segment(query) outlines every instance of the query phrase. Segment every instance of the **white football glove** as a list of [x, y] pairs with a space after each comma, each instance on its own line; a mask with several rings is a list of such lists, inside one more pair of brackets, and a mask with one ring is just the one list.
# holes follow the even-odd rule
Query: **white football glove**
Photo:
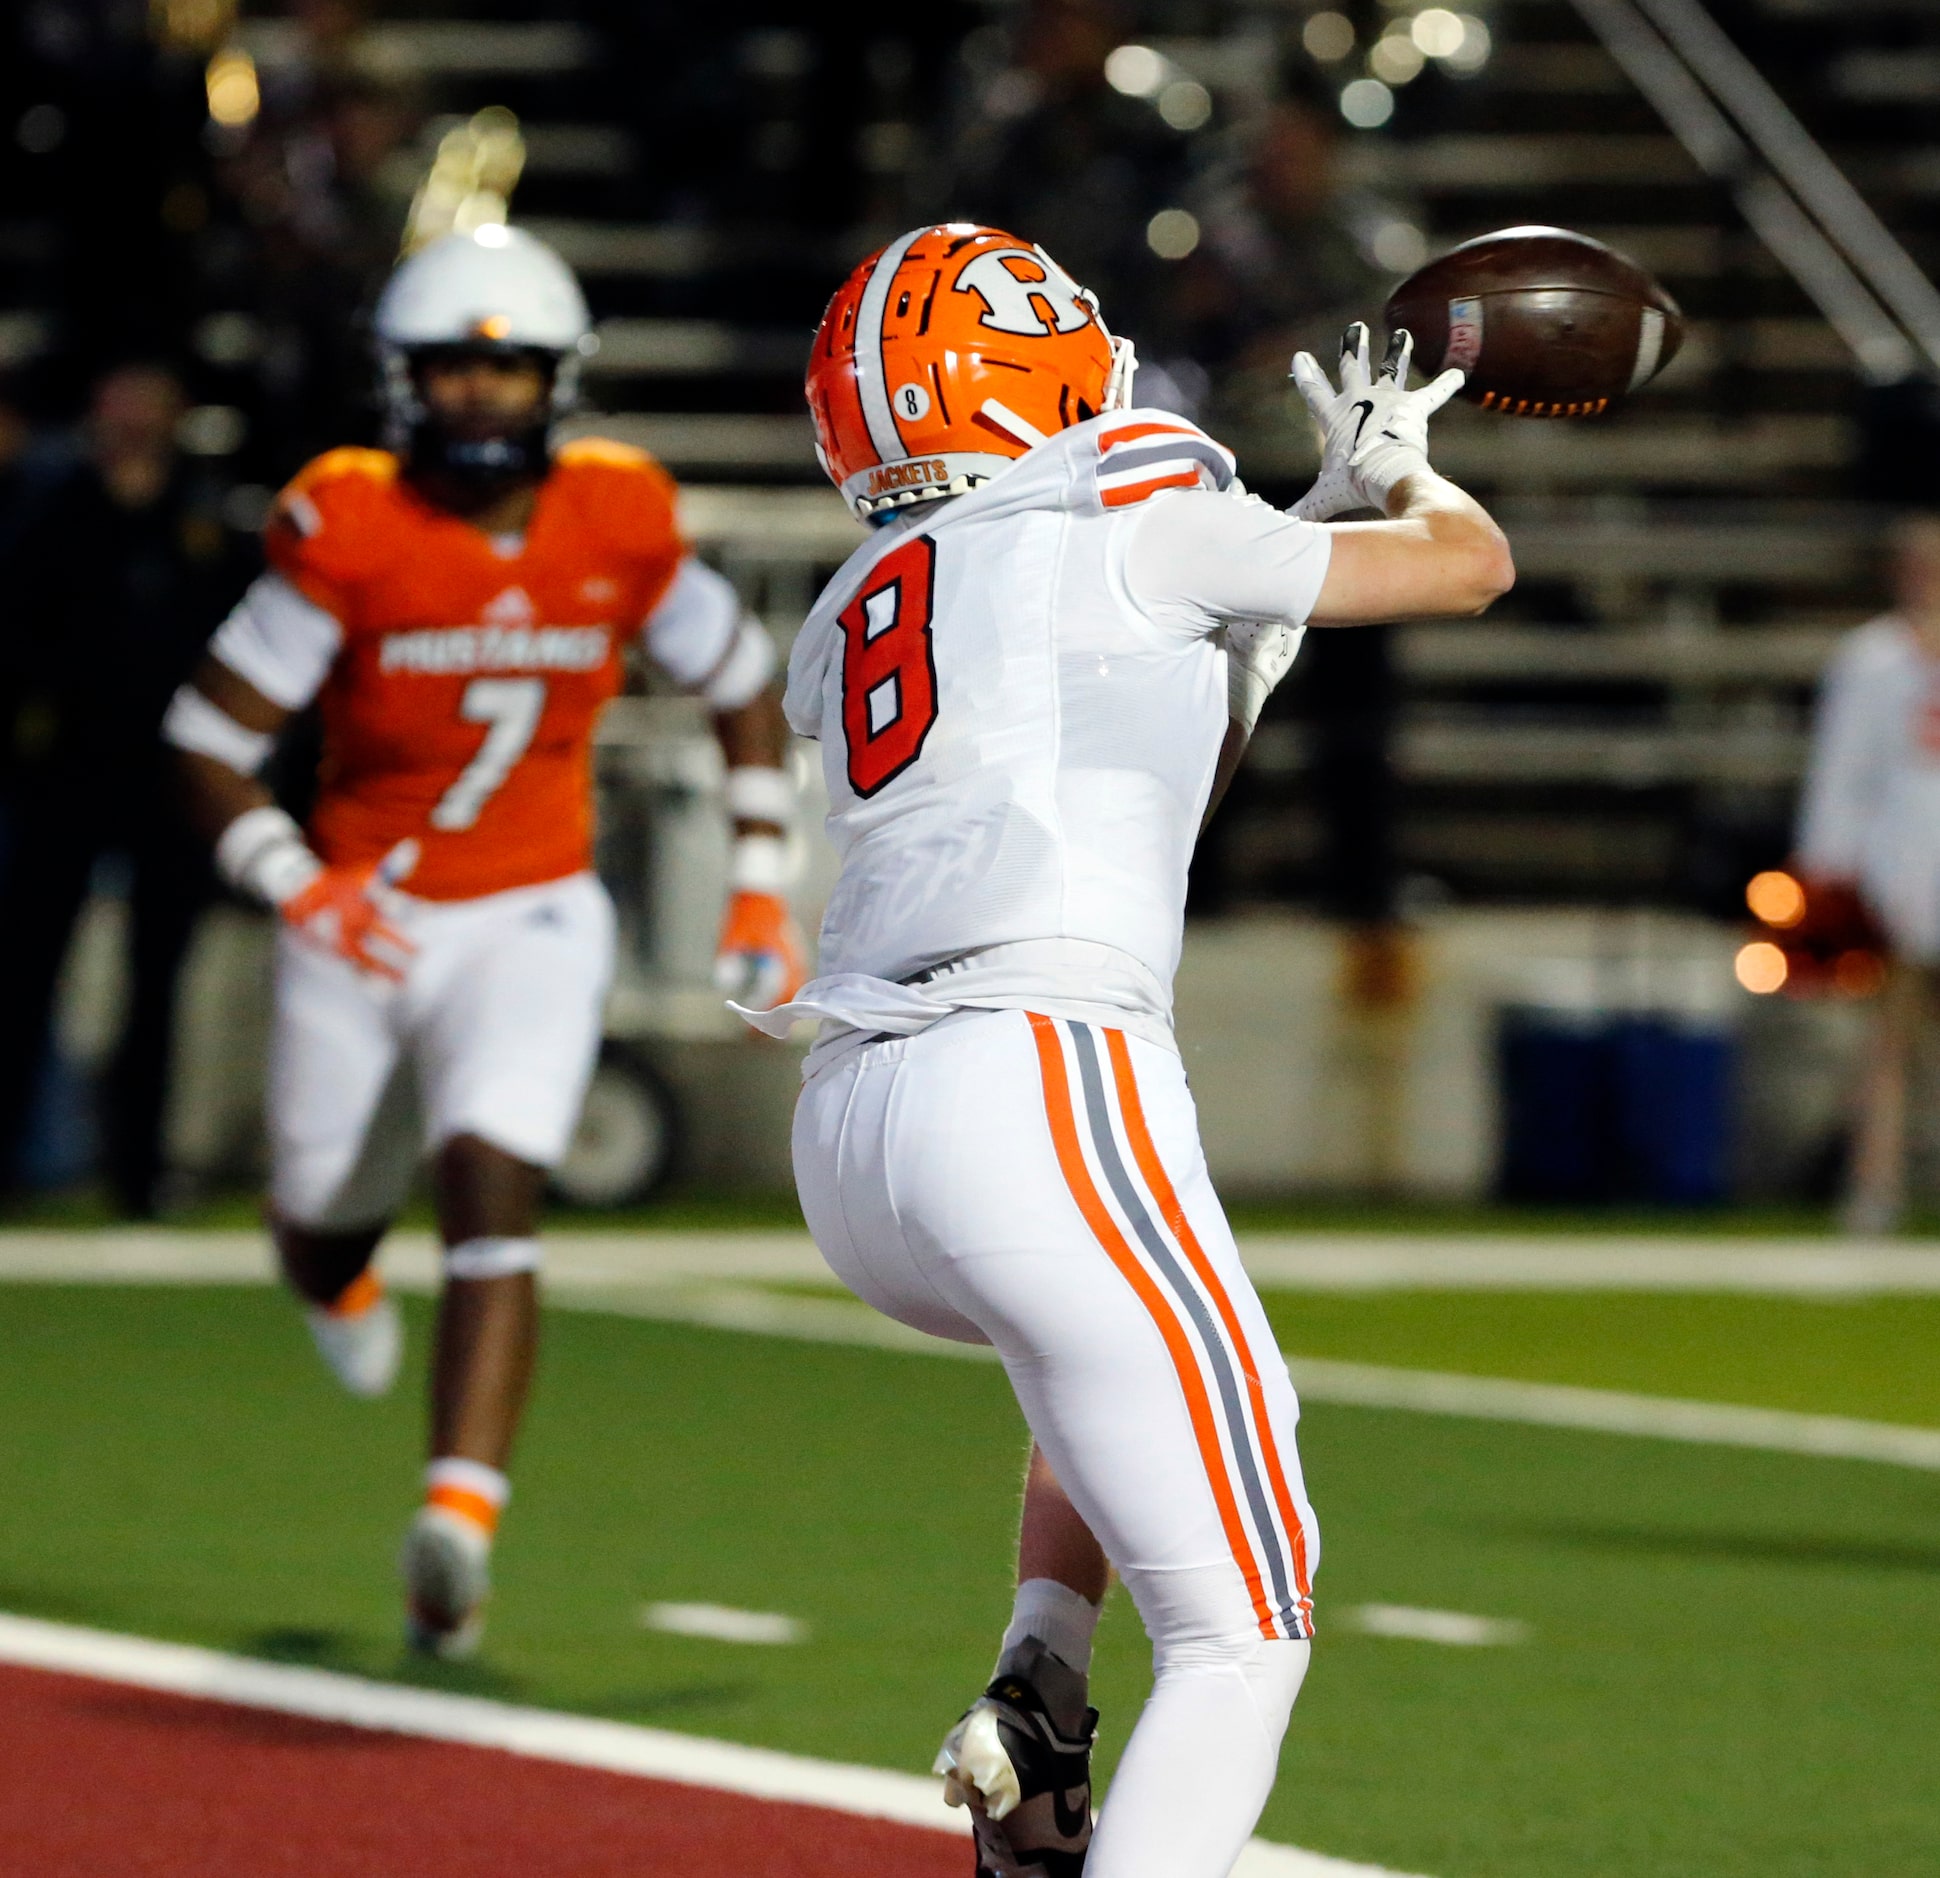
[[1241, 622], [1227, 626], [1224, 637], [1228, 658], [1229, 718], [1240, 722], [1250, 737], [1265, 701], [1292, 665], [1306, 628], [1278, 622]]
[[1296, 354], [1290, 376], [1321, 429], [1324, 442], [1322, 468], [1312, 488], [1290, 512], [1300, 519], [1321, 520], [1360, 507], [1385, 513], [1390, 491], [1405, 477], [1427, 471], [1427, 421], [1463, 385], [1465, 374], [1456, 368], [1444, 372], [1425, 387], [1412, 392], [1406, 389], [1413, 339], [1404, 328], [1393, 335], [1378, 375], [1371, 368], [1370, 335], [1365, 323], [1354, 322], [1343, 336], [1337, 391], [1311, 353]]

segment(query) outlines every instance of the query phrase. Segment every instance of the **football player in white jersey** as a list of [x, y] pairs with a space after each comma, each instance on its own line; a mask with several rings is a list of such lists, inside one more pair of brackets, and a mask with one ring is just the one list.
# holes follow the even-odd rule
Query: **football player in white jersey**
[[[1474, 502], [1428, 468], [1426, 420], [1461, 382], [1456, 372], [1409, 392], [1405, 341], [1373, 372], [1364, 327], [1351, 330], [1338, 390], [1305, 354], [1294, 374], [1326, 437], [1323, 475], [1293, 517], [1242, 494], [1227, 450], [1172, 413], [1131, 408], [1131, 353], [1045, 253], [997, 229], [955, 224], [912, 231], [863, 264], [830, 302], [812, 352], [807, 389], [825, 469], [875, 531], [825, 590], [794, 645], [785, 704], [795, 730], [820, 741], [841, 872], [821, 933], [820, 976], [777, 1012], [742, 1014], [775, 1035], [805, 1016], [821, 1019], [794, 1125], [795, 1170], [807, 1222], [836, 1274], [879, 1310], [935, 1335], [996, 1346], [1033, 1432], [1015, 1610], [990, 1686], [949, 1734], [938, 1762], [948, 1797], [973, 1809], [979, 1871], [995, 1878], [1222, 1878], [1256, 1825], [1308, 1657], [1318, 1536], [1295, 1449], [1296, 1395], [1209, 1182], [1170, 1017], [1188, 864], [1204, 814], [1305, 627], [1481, 612], [1514, 578], [1504, 537]], [[1086, 1675], [1099, 1604], [1115, 1568], [1153, 1641], [1156, 1679], [1092, 1838]], [[1322, 527], [1327, 516], [1357, 508], [1389, 519]]]

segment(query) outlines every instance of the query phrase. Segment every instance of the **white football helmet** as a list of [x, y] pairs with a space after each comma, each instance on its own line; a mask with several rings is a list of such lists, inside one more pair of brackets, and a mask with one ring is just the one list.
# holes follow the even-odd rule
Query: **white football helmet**
[[520, 228], [488, 223], [471, 231], [448, 233], [407, 257], [393, 272], [378, 301], [373, 322], [392, 446], [405, 448], [427, 418], [411, 374], [411, 355], [424, 350], [448, 347], [495, 347], [547, 355], [552, 361], [550, 421], [565, 416], [577, 402], [581, 361], [596, 349], [586, 302], [571, 269], [550, 247]]

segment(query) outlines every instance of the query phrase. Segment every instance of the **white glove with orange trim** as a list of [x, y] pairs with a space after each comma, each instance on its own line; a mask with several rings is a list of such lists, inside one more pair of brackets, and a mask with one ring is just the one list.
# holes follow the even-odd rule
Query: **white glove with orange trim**
[[399, 983], [416, 947], [385, 918], [380, 895], [411, 874], [420, 853], [416, 840], [401, 841], [377, 863], [330, 867], [311, 850], [294, 821], [281, 809], [267, 806], [245, 812], [225, 829], [215, 848], [217, 871], [233, 885], [276, 909], [283, 920], [309, 941], [340, 956], [367, 974]]

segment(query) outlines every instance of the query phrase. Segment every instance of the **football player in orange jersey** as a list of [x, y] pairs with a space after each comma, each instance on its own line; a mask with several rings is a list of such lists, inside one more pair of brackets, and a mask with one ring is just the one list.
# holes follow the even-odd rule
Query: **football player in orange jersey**
[[[571, 405], [589, 320], [575, 279], [554, 253], [520, 230], [495, 225], [439, 240], [400, 264], [375, 316], [393, 448], [334, 450], [310, 464], [280, 496], [266, 534], [269, 568], [218, 632], [195, 682], [178, 693], [166, 724], [225, 879], [281, 913], [269, 1085], [270, 1218], [283, 1268], [327, 1360], [354, 1393], [381, 1393], [399, 1364], [399, 1321], [371, 1262], [423, 1152], [432, 1156], [447, 1281], [437, 1324], [427, 1492], [403, 1550], [410, 1636], [423, 1649], [459, 1655], [477, 1641], [510, 1450], [530, 1381], [537, 1330], [538, 1219], [545, 1174], [567, 1147], [597, 1050], [613, 948], [613, 910], [592, 868], [591, 743], [600, 708], [619, 690], [630, 641], [713, 708], [737, 839], [717, 976], [771, 1005], [801, 981], [800, 950], [785, 900], [792, 796], [768, 635], [680, 538], [670, 477], [646, 455], [603, 441], [551, 445], [552, 424]], [[325, 735], [319, 794], [307, 832], [275, 805], [256, 775], [290, 714], [318, 701]]]

